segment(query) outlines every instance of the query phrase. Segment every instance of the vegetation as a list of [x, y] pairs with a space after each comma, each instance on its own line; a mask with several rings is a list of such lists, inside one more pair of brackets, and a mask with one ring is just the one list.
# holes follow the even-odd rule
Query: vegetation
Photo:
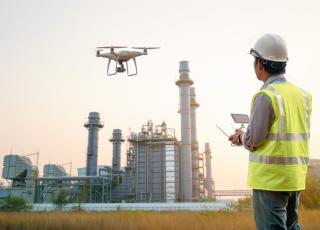
[[251, 211], [253, 206], [252, 203], [252, 196], [246, 196], [248, 197], [241, 198], [237, 200], [237, 202], [231, 204], [228, 208], [228, 209], [238, 211]]
[[58, 194], [56, 198], [55, 198], [53, 202], [57, 207], [58, 210], [62, 210], [63, 207], [68, 203], [69, 203], [69, 202], [66, 191], [62, 189], [61, 189]]
[[[212, 229], [219, 230], [255, 230], [252, 212], [194, 212], [188, 211], [160, 212], [124, 211], [118, 212], [48, 212], [34, 213], [30, 212], [16, 213], [0, 213], [0, 229], [13, 230], [89, 230], [116, 230], [120, 229], [133, 230], [141, 230], [145, 229], [150, 230], [206, 230]], [[319, 229], [320, 223], [320, 210], [302, 210], [300, 214], [300, 222], [304, 230], [312, 230]]]
[[320, 176], [316, 174], [310, 174], [312, 175], [308, 175], [306, 181], [306, 190], [302, 192], [301, 199], [300, 198], [301, 206], [302, 208], [313, 209], [320, 209]]
[[31, 207], [31, 206], [27, 204], [27, 203], [23, 198], [19, 197], [9, 197], [0, 203], [0, 211], [12, 212], [23, 211], [29, 210]]

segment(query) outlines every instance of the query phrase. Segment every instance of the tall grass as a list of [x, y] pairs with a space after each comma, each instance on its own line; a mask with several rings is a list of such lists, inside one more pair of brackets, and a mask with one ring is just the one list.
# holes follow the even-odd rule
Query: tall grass
[[[255, 229], [252, 212], [162, 212], [121, 211], [117, 212], [63, 212], [33, 213], [29, 212], [21, 213], [0, 213], [0, 230], [103, 230], [125, 229], [128, 230], [143, 230], [141, 229], [154, 230], [202, 230], [213, 229], [218, 230], [222, 229], [233, 230], [246, 230]], [[314, 230], [319, 229], [320, 223], [320, 210], [302, 210], [300, 214], [300, 222], [304, 230]]]

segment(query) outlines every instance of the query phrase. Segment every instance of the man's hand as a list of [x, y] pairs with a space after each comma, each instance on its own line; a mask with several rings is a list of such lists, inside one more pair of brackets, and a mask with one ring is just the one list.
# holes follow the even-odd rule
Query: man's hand
[[244, 133], [241, 128], [237, 129], [236, 129], [235, 133], [229, 137], [229, 141], [233, 142], [231, 143], [235, 145], [240, 145], [238, 146], [242, 145], [241, 139], [241, 135]]

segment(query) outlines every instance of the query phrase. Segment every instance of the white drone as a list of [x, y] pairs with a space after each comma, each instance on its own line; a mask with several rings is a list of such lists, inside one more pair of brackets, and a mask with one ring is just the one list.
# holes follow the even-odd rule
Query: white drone
[[[104, 47], [97, 47], [96, 55], [97, 57], [101, 57], [108, 58], [108, 62], [107, 73], [108, 76], [114, 75], [118, 73], [122, 73], [126, 71], [128, 76], [132, 76], [137, 75], [137, 66], [135, 58], [139, 56], [146, 55], [148, 54], [147, 50], [150, 49], [158, 49], [161, 47], [130, 47], [133, 49], [138, 49], [143, 50], [143, 52], [137, 51], [120, 50], [119, 52], [115, 52], [114, 49], [126, 48], [128, 47], [122, 46], [108, 46]], [[131, 73], [129, 71], [128, 62], [131, 58], [134, 62], [135, 68], [135, 72]], [[109, 72], [109, 69], [111, 61], [115, 61], [115, 71], [113, 72]], [[110, 49], [110, 52], [100, 53], [105, 49]], [[126, 69], [124, 66], [124, 61], [126, 64]]]

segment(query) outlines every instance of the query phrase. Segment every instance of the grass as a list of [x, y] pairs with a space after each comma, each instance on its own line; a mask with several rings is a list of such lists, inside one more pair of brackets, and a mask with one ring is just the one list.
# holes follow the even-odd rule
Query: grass
[[[112, 230], [116, 229], [135, 230], [140, 230], [144, 229], [151, 230], [200, 230], [212, 229], [217, 230], [223, 229], [232, 230], [246, 230], [255, 229], [252, 212], [162, 212], [125, 211], [124, 211], [116, 212], [46, 212], [36, 213], [32, 212], [10, 213], [0, 213], [0, 230], [90, 230]], [[320, 210], [302, 210], [300, 213], [300, 222], [304, 230], [314, 230], [319, 229], [320, 223]]]

